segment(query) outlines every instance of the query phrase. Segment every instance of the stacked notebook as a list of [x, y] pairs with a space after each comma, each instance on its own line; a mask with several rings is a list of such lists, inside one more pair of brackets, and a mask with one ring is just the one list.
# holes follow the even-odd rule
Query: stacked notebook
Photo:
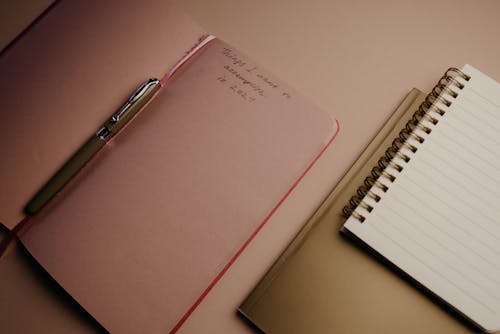
[[[392, 155], [385, 167], [376, 169], [374, 173], [379, 176], [372, 186], [360, 188], [363, 198], [359, 194], [351, 201], [357, 204], [343, 228], [344, 233], [352, 233], [396, 266], [482, 328], [489, 331], [500, 330], [500, 206], [498, 206], [500, 178], [500, 85], [471, 66], [466, 66], [460, 71], [449, 71], [443, 78], [443, 86], [438, 85], [423, 105], [421, 120], [407, 136], [404, 142]], [[367, 179], [368, 185], [373, 183]]]
[[[500, 84], [467, 64], [461, 69], [449, 69], [427, 97], [412, 93], [299, 235], [275, 264], [239, 309], [242, 313], [267, 333], [289, 332], [308, 328], [310, 333], [324, 333], [335, 328], [328, 317], [329, 313], [336, 312], [334, 288], [325, 278], [335, 270], [342, 272], [342, 267], [332, 268], [331, 258], [343, 255], [329, 253], [335, 237], [335, 224], [347, 218], [341, 231], [457, 315], [485, 331], [500, 331], [500, 218], [498, 206], [500, 177]], [[369, 286], [352, 286], [373, 295]], [[382, 300], [380, 305], [393, 303], [389, 296]], [[299, 317], [297, 310], [304, 311]], [[360, 310], [365, 305], [360, 301]]]

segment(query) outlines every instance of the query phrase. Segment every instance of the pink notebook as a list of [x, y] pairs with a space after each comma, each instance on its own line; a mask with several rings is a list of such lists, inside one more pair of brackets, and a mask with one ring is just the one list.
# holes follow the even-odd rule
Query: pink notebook
[[[109, 331], [123, 333], [163, 333], [176, 331], [333, 140], [338, 130], [338, 123], [240, 52], [223, 41], [215, 39], [195, 54], [144, 110], [46, 210], [30, 219], [29, 227], [21, 236], [21, 241], [32, 255], [57, 282]], [[165, 1], [151, 1], [147, 4], [130, 1], [74, 1], [57, 4], [14, 45], [4, 52], [0, 60], [0, 82], [3, 107], [0, 111], [0, 184], [0, 221], [10, 229], [23, 219], [22, 209], [33, 194], [111, 114], [139, 84], [149, 77], [163, 77], [198, 41], [205, 31]]]

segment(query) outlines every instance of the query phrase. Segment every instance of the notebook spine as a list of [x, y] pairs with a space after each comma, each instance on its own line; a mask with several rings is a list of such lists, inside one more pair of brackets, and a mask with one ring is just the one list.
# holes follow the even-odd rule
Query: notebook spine
[[[400, 174], [404, 167], [410, 160], [412, 155], [416, 153], [419, 145], [425, 141], [425, 136], [429, 135], [432, 131], [431, 127], [437, 125], [439, 118], [443, 116], [459, 94], [455, 89], [462, 90], [466, 85], [457, 78], [469, 81], [471, 77], [456, 68], [449, 68], [420, 105], [411, 118], [401, 130], [390, 146], [386, 149], [385, 153], [378, 161], [357, 191], [350, 199], [347, 205], [343, 208], [342, 213], [345, 219], [352, 216], [362, 223], [366, 218], [364, 213], [359, 212], [358, 208], [363, 208], [365, 212], [371, 212], [374, 206], [364, 199], [367, 197], [378, 203], [381, 199], [382, 193], [387, 192], [391, 183], [395, 181], [396, 177], [396, 172]], [[381, 196], [379, 191], [371, 190], [375, 187], [382, 191]], [[387, 170], [389, 166], [392, 167], [393, 172]], [[401, 150], [406, 147], [406, 153]], [[400, 162], [395, 162], [397, 156]], [[409, 139], [413, 139], [414, 145]]]

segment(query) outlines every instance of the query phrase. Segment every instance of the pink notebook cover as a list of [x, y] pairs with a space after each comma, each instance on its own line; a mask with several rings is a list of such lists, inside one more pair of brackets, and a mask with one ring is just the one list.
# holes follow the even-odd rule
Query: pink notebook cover
[[[115, 139], [50, 208], [34, 218], [30, 228], [22, 237], [23, 244], [52, 277], [109, 331], [123, 333], [156, 333], [175, 332], [295, 186], [336, 135], [339, 126], [325, 113], [318, 110], [296, 92], [226, 43], [215, 39], [189, 62], [119, 137]], [[1, 220], [11, 228], [21, 216], [21, 209], [30, 196], [110, 114], [141, 81], [151, 76], [161, 77], [196, 42], [202, 31], [181, 13], [162, 1], [138, 6], [133, 2], [88, 4], [84, 1], [59, 4], [0, 60], [0, 71], [10, 75], [17, 89], [21, 89], [21, 76], [27, 80], [26, 101], [6, 96], [9, 108], [1, 113], [2, 153], [9, 163], [1, 167], [2, 201]], [[130, 38], [143, 38], [140, 51], [127, 51], [123, 44]], [[24, 126], [25, 137], [10, 137], [3, 132], [19, 130]], [[66, 27], [63, 36], [54, 37], [54, 32]], [[99, 90], [91, 85], [96, 79]]]

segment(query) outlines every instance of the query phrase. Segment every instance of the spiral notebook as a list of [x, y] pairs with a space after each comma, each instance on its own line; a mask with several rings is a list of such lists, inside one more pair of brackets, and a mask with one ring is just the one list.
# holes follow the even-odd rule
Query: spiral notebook
[[[376, 332], [403, 329], [407, 332], [441, 332], [468, 333], [470, 328], [458, 321], [486, 331], [500, 330], [500, 226], [497, 209], [500, 153], [500, 85], [471, 66], [467, 65], [460, 69], [449, 69], [429, 95], [413, 90], [294, 240], [261, 280], [239, 309], [244, 316], [266, 333], [285, 333], [363, 332], [359, 319], [372, 324]], [[337, 238], [336, 232], [342, 224], [341, 232], [416, 286], [416, 290], [392, 273]], [[455, 316], [434, 308], [425, 295]], [[388, 319], [385, 326], [379, 322], [384, 316]]]
[[500, 330], [500, 209], [498, 202], [500, 191], [500, 85], [471, 66], [467, 65], [460, 70], [449, 69], [401, 132], [398, 138], [379, 161], [344, 211], [349, 217], [343, 229], [347, 233], [351, 233], [458, 311], [485, 330], [491, 331]]

